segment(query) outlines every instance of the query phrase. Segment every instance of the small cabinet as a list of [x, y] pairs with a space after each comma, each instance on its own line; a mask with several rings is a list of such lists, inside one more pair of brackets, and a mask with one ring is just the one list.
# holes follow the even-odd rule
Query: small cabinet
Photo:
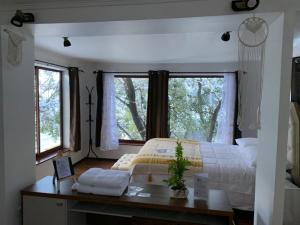
[[51, 198], [40, 197], [23, 195], [23, 225], [60, 225], [67, 225], [67, 202], [66, 200]]

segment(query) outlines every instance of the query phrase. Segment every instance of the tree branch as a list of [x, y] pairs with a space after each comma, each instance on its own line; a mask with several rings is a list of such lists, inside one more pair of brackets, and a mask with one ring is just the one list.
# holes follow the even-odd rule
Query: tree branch
[[141, 117], [138, 112], [137, 108], [136, 101], [135, 89], [131, 78], [123, 78], [124, 82], [124, 83], [126, 86], [125, 91], [126, 89], [126, 94], [129, 102], [127, 106], [129, 107], [133, 120], [142, 139], [144, 139], [146, 135], [145, 129], [142, 118]]
[[123, 131], [129, 138], [130, 139], [134, 139], [132, 137], [128, 132], [127, 130], [126, 132], [126, 129], [122, 127], [118, 122], [117, 125], [121, 131]]
[[117, 96], [116, 95], [117, 100], [118, 100], [125, 105], [129, 107], [129, 104], [125, 101], [119, 97]]
[[209, 129], [209, 134], [207, 138], [207, 141], [210, 142], [212, 141], [213, 136], [216, 125], [218, 114], [220, 110], [221, 106], [221, 100], [219, 100], [217, 105], [213, 112], [212, 117], [211, 115], [211, 120], [209, 121], [211, 121]]

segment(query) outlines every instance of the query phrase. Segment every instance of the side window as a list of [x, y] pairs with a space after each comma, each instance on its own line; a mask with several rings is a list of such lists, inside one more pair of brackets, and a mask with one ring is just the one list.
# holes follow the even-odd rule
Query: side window
[[63, 95], [62, 86], [62, 71], [56, 70], [40, 67], [36, 67], [35, 70], [35, 122], [36, 126], [35, 137], [36, 146], [35, 150], [37, 158], [45, 156], [54, 152], [62, 148], [63, 146], [63, 108], [62, 99]]

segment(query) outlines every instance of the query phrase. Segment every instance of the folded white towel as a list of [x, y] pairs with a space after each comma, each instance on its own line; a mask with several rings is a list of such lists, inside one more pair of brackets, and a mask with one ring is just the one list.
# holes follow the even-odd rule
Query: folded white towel
[[115, 196], [121, 196], [124, 192], [127, 187], [127, 185], [122, 187], [123, 188], [112, 188], [94, 187], [90, 186], [81, 184], [77, 182], [78, 183], [74, 183], [72, 187], [72, 190], [76, 190], [79, 192], [83, 193], [100, 195]]
[[78, 179], [78, 183], [86, 186], [95, 187], [106, 189], [113, 189], [117, 190], [126, 188], [128, 186], [129, 182], [130, 176], [129, 172], [125, 171], [110, 170], [106, 170], [98, 168], [91, 168], [82, 174]]

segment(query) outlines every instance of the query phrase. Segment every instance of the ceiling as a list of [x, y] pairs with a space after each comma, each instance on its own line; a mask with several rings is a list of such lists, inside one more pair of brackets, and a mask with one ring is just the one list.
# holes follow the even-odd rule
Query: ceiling
[[[34, 25], [31, 28], [35, 36], [35, 43], [36, 47], [45, 49], [63, 55], [69, 56], [75, 58], [99, 62], [124, 63], [216, 63], [237, 62], [238, 58], [237, 53], [237, 36], [236, 31], [239, 25], [248, 15], [244, 15], [173, 19], [128, 21], [100, 22], [94, 23], [60, 24]], [[221, 34], [226, 31], [232, 31], [230, 42], [225, 42], [221, 41]], [[265, 14], [261, 16], [270, 24], [277, 16], [276, 14]], [[72, 47], [64, 48], [62, 36], [68, 36], [72, 43]]]

